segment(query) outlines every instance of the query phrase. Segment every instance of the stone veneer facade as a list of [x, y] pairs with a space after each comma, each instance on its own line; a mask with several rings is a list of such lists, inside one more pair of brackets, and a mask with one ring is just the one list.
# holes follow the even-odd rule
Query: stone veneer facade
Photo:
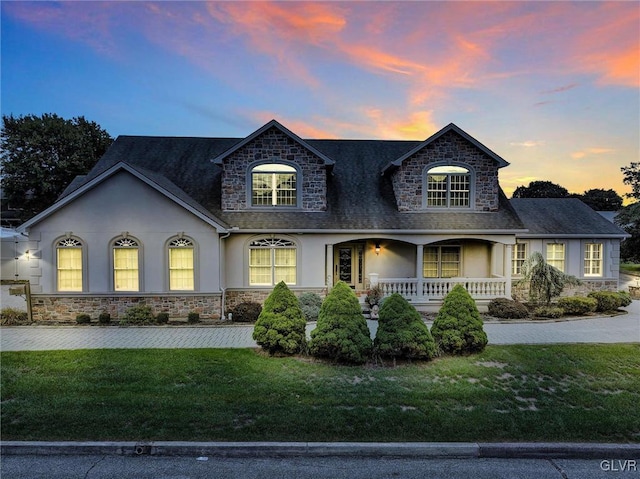
[[392, 179], [393, 186], [399, 211], [425, 211], [424, 205], [425, 167], [431, 164], [453, 164], [461, 166], [467, 165], [473, 170], [472, 181], [475, 177], [475, 186], [472, 186], [472, 198], [476, 198], [473, 208], [477, 211], [497, 211], [499, 202], [498, 164], [493, 159], [455, 132], [450, 131], [430, 143], [406, 160], [402, 164], [393, 174]]
[[250, 191], [251, 177], [249, 169], [250, 165], [260, 162], [283, 161], [297, 165], [301, 175], [297, 186], [301, 191], [301, 204], [297, 209], [305, 211], [325, 211], [327, 206], [327, 174], [324, 160], [313, 153], [275, 127], [269, 129], [249, 143], [232, 154], [224, 160], [222, 178], [222, 209], [228, 211], [240, 211], [250, 208]]
[[32, 312], [34, 321], [74, 321], [79, 314], [88, 314], [95, 321], [102, 312], [108, 312], [113, 320], [117, 320], [132, 306], [143, 304], [150, 306], [154, 314], [162, 312], [168, 312], [170, 318], [186, 318], [191, 311], [199, 314], [201, 319], [220, 319], [221, 303], [221, 294], [200, 295], [160, 296], [153, 295], [125, 296], [102, 295], [96, 294], [90, 296], [76, 295], [53, 295], [33, 294], [32, 299]]

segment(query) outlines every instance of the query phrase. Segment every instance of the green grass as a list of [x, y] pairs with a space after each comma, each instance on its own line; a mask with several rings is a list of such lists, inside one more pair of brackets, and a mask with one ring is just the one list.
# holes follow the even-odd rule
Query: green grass
[[633, 275], [640, 276], [640, 264], [634, 263], [621, 263], [620, 268], [621, 272]]
[[351, 367], [330, 365], [305, 358], [269, 358], [254, 350], [99, 350], [2, 353], [1, 373], [2, 393], [1, 427], [3, 440], [162, 440], [221, 441], [577, 441], [640, 442], [640, 344], [617, 345], [489, 346], [483, 353], [465, 357], [446, 357], [427, 363], [415, 363], [392, 367], [371, 366]]

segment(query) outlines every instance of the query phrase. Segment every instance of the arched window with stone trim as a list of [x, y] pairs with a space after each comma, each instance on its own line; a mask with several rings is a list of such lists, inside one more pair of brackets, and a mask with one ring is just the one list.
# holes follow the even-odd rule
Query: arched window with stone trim
[[295, 285], [297, 282], [297, 246], [293, 241], [282, 238], [263, 238], [251, 241], [249, 245], [249, 284], [255, 286], [271, 286], [277, 284], [282, 281], [289, 285]]
[[472, 197], [472, 173], [470, 169], [462, 166], [452, 165], [439, 165], [427, 169], [425, 176], [425, 187], [426, 195], [424, 200], [426, 208], [469, 208], [473, 206]]
[[126, 236], [115, 240], [112, 245], [113, 259], [113, 283], [114, 291], [140, 291], [140, 243], [136, 239]]
[[274, 163], [262, 163], [252, 167], [250, 171], [251, 197], [251, 207], [297, 207], [299, 204], [299, 171], [293, 166], [288, 164], [272, 162]]
[[83, 284], [84, 273], [83, 250], [83, 244], [79, 239], [71, 237], [66, 237], [56, 242], [56, 252], [57, 290], [61, 292], [82, 292], [84, 288]]
[[170, 291], [191, 291], [195, 290], [195, 244], [190, 238], [184, 237], [179, 237], [169, 241], [168, 246], [169, 287]]

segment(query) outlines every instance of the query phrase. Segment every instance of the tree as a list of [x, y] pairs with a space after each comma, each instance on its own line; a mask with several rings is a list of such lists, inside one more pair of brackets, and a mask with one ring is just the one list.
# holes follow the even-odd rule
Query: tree
[[398, 293], [394, 293], [385, 300], [379, 312], [378, 328], [374, 342], [374, 346], [377, 352], [382, 356], [430, 360], [435, 356], [436, 352], [435, 342], [420, 314], [409, 302]]
[[45, 209], [53, 203], [76, 176], [86, 174], [95, 164], [111, 144], [113, 140], [109, 134], [94, 122], [88, 121], [82, 116], [67, 120], [53, 114], [45, 114], [40, 117], [33, 115], [17, 117], [2, 115], [3, 125], [0, 138], [1, 149], [0, 158], [4, 193], [7, 201], [15, 208], [21, 209], [20, 220], [24, 221]]
[[514, 198], [565, 198], [570, 196], [568, 190], [561, 186], [548, 181], [534, 181], [529, 183], [529, 187], [521, 186], [517, 187], [512, 196]]
[[260, 346], [271, 354], [295, 354], [304, 350], [306, 343], [306, 321], [298, 300], [282, 280], [274, 289], [265, 301], [264, 306], [255, 324], [253, 338]]
[[522, 266], [522, 279], [516, 284], [528, 284], [529, 288], [529, 298], [531, 302], [536, 303], [540, 301], [547, 305], [551, 302], [552, 298], [559, 296], [566, 285], [577, 285], [581, 282], [576, 278], [563, 272], [546, 262], [543, 256], [540, 252], [534, 252], [530, 257], [525, 260]]
[[440, 350], [450, 354], [464, 354], [482, 351], [488, 342], [487, 336], [483, 329], [483, 323], [474, 300], [463, 286], [458, 284], [447, 294], [431, 328], [431, 333]]
[[360, 364], [365, 363], [372, 351], [372, 343], [369, 330], [363, 315], [361, 306], [358, 299], [352, 289], [345, 282], [337, 282], [323, 302], [319, 314], [316, 328], [311, 333], [311, 339], [309, 346], [311, 354], [315, 356], [330, 358], [338, 362]]
[[607, 190], [601, 189], [591, 189], [586, 191], [585, 191], [583, 195], [577, 195], [578, 198], [593, 209], [597, 211], [618, 211], [622, 206], [623, 199], [612, 189]]
[[621, 260], [626, 261], [640, 263], [640, 162], [631, 162], [630, 166], [621, 168], [623, 175], [623, 182], [632, 187], [632, 192], [625, 195], [638, 201], [624, 207], [616, 217], [615, 222], [632, 236], [624, 240], [621, 244]]
[[631, 162], [630, 166], [621, 168], [623, 175], [623, 183], [632, 186], [632, 192], [625, 195], [630, 198], [634, 198], [640, 201], [640, 162]]

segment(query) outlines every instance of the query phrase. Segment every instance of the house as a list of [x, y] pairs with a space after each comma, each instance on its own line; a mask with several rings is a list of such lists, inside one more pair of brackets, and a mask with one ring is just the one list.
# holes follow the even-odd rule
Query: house
[[510, 297], [524, 259], [534, 251], [540, 251], [557, 267], [584, 280], [583, 289], [617, 289], [620, 243], [627, 234], [576, 199], [508, 200], [499, 186], [499, 169], [509, 166], [505, 160], [452, 123], [423, 141], [349, 140], [304, 140], [273, 119], [244, 139], [119, 136], [89, 174], [75, 179], [54, 205], [21, 225], [19, 231], [29, 234], [34, 317], [44, 319], [72, 319], [77, 313], [109, 311], [115, 317], [140, 300], [177, 318], [195, 310], [204, 318], [219, 318], [243, 301], [263, 301], [276, 283], [284, 280], [296, 294], [308, 291], [324, 294], [336, 281], [345, 281], [360, 295], [378, 283], [386, 293], [399, 292], [419, 308], [437, 307], [454, 284], [461, 283], [481, 303], [497, 297]]

